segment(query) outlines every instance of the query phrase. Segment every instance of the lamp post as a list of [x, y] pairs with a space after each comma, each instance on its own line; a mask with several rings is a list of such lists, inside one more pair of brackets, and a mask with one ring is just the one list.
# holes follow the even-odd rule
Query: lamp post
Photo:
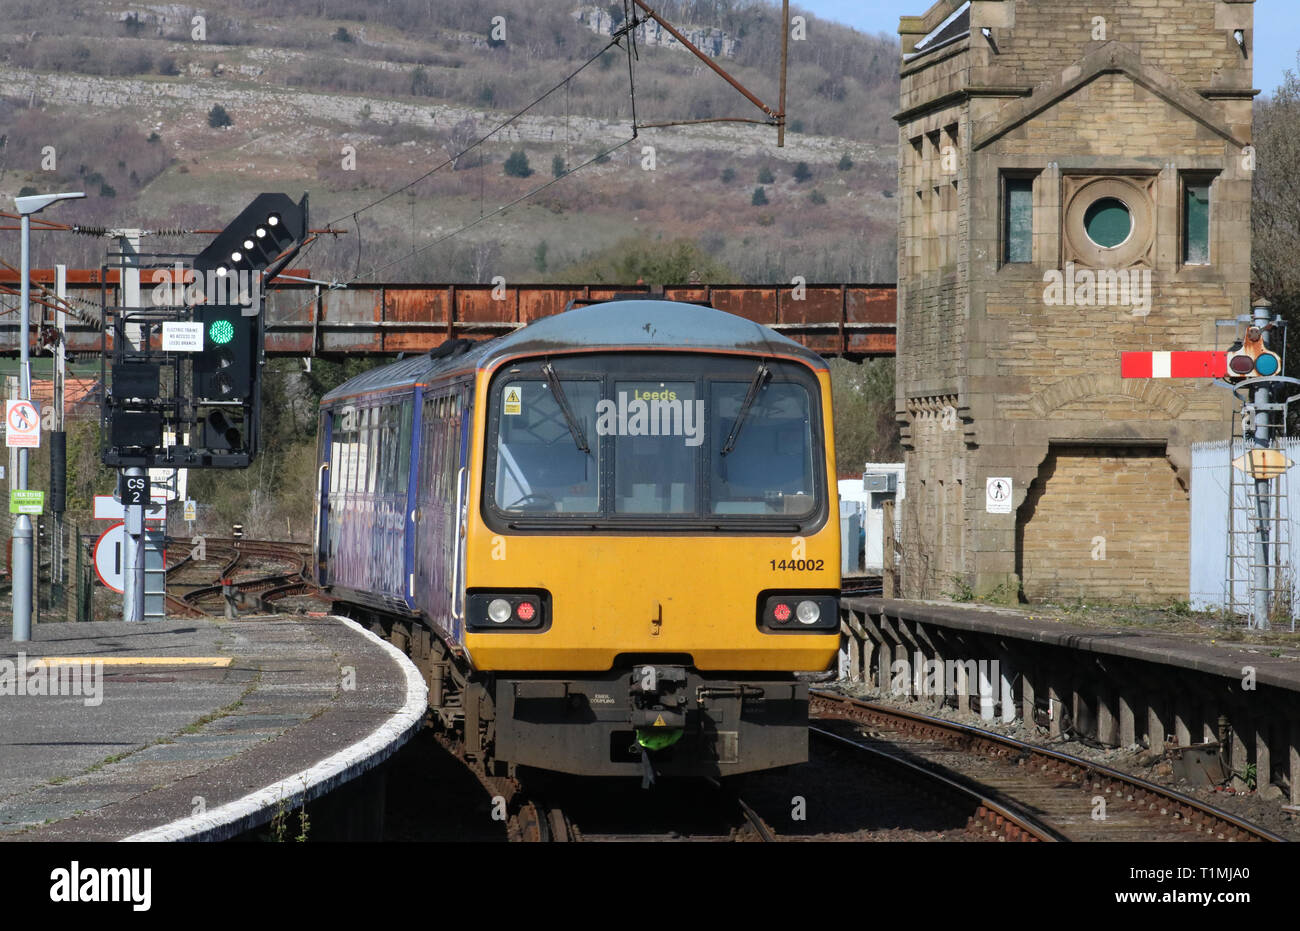
[[[19, 341], [20, 349], [20, 400], [31, 400], [31, 390], [29, 346], [30, 296], [30, 217], [58, 201], [86, 197], [83, 192], [15, 197], [14, 202], [21, 219], [21, 300]], [[13, 641], [26, 641], [30, 639], [31, 629], [33, 545], [33, 529], [29, 514], [19, 514], [12, 531], [12, 553]], [[16, 490], [27, 490], [28, 449], [19, 447]]]

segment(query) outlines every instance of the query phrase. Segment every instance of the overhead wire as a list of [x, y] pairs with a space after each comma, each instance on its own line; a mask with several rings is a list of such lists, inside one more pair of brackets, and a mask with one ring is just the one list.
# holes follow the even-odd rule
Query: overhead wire
[[[373, 276], [384, 270], [409, 259], [464, 232], [489, 218], [500, 214], [557, 183], [569, 175], [612, 154], [633, 141], [637, 138], [635, 131], [632, 136], [597, 154], [563, 175], [553, 178], [510, 201], [483, 215], [380, 266], [372, 266], [367, 274]], [[359, 279], [362, 275], [358, 274], [339, 285], [345, 286]]]
[[635, 29], [642, 20], [633, 18], [612, 33], [610, 41], [562, 79], [480, 137], [455, 154], [448, 157], [416, 178], [370, 202], [331, 221], [330, 225], [371, 209], [410, 189], [488, 141], [504, 129], [518, 120], [557, 91], [566, 86], [568, 82], [604, 55], [609, 49], [619, 45], [624, 35]]
[[[629, 91], [634, 103], [635, 80], [632, 62], [635, 29], [644, 19], [631, 16], [613, 35], [610, 42], [559, 82], [546, 90], [543, 94], [472, 143], [412, 181], [389, 192], [351, 213], [345, 214], [329, 222], [329, 226], [350, 217], [357, 223], [357, 215], [378, 205], [411, 188], [482, 144], [562, 87], [568, 92], [568, 85], [571, 80], [610, 49], [621, 44], [623, 38], [629, 35]], [[523, 202], [582, 169], [606, 158], [639, 137], [634, 110], [630, 136], [593, 156], [582, 163], [485, 214], [480, 204], [480, 216], [381, 265], [372, 266], [365, 275], [373, 276], [434, 247]], [[354, 275], [346, 280], [330, 282], [329, 290], [342, 288], [362, 278], [361, 270], [360, 228], [358, 223], [358, 261]], [[314, 295], [289, 314], [294, 317], [315, 299]]]

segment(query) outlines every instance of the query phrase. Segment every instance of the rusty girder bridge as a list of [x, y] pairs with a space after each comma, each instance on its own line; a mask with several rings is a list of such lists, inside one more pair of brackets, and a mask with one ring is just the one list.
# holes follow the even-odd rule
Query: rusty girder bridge
[[[526, 284], [498, 287], [489, 284], [365, 283], [338, 289], [280, 280], [267, 288], [266, 349], [269, 356], [335, 358], [358, 355], [383, 356], [427, 351], [454, 337], [482, 338], [508, 332], [538, 318], [561, 312], [570, 302], [591, 303], [626, 294], [705, 303], [776, 329], [823, 355], [862, 358], [895, 354], [896, 287], [892, 284], [820, 284], [804, 286], [800, 295], [792, 285], [684, 285], [655, 288], [643, 285], [573, 284]], [[79, 316], [69, 316], [66, 335], [68, 352], [99, 354], [102, 339], [98, 323], [101, 297], [117, 306], [120, 293], [117, 270], [68, 270], [67, 294]], [[0, 355], [18, 356], [17, 279], [0, 273]], [[53, 326], [55, 312], [40, 300], [43, 292], [33, 287], [34, 340], [40, 345], [42, 325]], [[51, 268], [33, 272], [33, 283], [53, 289], [54, 274]], [[146, 300], [152, 289], [147, 268], [140, 289]], [[286, 274], [309, 278], [306, 270], [288, 270]]]

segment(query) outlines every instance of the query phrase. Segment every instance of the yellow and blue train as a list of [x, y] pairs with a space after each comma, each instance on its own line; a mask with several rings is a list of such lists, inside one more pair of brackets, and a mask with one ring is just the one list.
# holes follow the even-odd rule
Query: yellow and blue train
[[347, 613], [378, 626], [404, 646], [428, 679], [431, 709], [444, 726], [462, 731], [467, 753], [498, 769], [517, 764], [583, 775], [725, 776], [804, 761], [807, 754], [807, 686], [796, 672], [827, 670], [838, 652], [840, 568], [829, 372], [821, 357], [769, 328], [708, 307], [671, 301], [620, 300], [567, 310], [490, 341], [447, 343], [430, 353], [374, 369], [326, 394], [321, 407], [315, 578]]

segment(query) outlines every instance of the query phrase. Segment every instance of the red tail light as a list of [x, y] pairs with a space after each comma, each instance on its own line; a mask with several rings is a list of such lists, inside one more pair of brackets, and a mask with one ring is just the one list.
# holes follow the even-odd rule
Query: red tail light
[[783, 623], [788, 621], [791, 616], [791, 610], [790, 606], [784, 603], [778, 603], [773, 610], [773, 617], [779, 622]]
[[519, 619], [526, 622], [531, 621], [535, 614], [535, 607], [530, 601], [521, 601], [517, 607], [516, 614]]

